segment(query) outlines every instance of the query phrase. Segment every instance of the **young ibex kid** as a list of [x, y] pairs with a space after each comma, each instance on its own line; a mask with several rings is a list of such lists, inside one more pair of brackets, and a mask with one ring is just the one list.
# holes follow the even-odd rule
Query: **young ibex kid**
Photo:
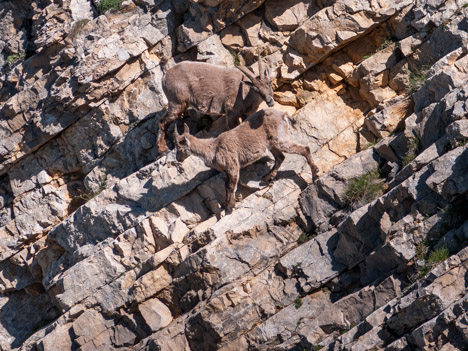
[[260, 159], [266, 150], [270, 150], [275, 159], [275, 164], [269, 173], [264, 176], [264, 181], [269, 182], [274, 178], [285, 157], [282, 152], [300, 154], [306, 158], [315, 181], [318, 175], [318, 169], [313, 162], [310, 147], [294, 143], [290, 138], [288, 131], [288, 114], [272, 109], [265, 109], [257, 112], [249, 117], [237, 127], [221, 134], [217, 138], [200, 139], [190, 135], [188, 126], [184, 124], [184, 134], [179, 136], [176, 125], [174, 129], [174, 137], [177, 153], [177, 160], [181, 162], [187, 157], [192, 154], [200, 157], [208, 167], [212, 167], [219, 171], [225, 171], [227, 175], [226, 182], [226, 200], [223, 206], [229, 214], [235, 206], [235, 193], [238, 182], [240, 169]]

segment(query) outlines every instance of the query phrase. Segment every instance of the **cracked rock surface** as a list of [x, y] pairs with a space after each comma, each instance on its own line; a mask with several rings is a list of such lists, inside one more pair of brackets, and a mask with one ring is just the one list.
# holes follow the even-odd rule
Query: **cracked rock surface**
[[[468, 9], [463, 0], [372, 1], [190, 0], [125, 0], [116, 8], [100, 14], [102, 0], [17, 1], [0, 2], [0, 350], [336, 350], [463, 350], [468, 343], [467, 298], [468, 273]], [[226, 66], [245, 65], [256, 71], [258, 52], [270, 69], [276, 108], [288, 113], [292, 138], [311, 149], [321, 177], [313, 183], [309, 168], [302, 156], [288, 154], [273, 183], [265, 184], [260, 180], [274, 164], [270, 153], [241, 171], [236, 206], [230, 215], [220, 208], [226, 196], [224, 175], [206, 167], [195, 155], [177, 163], [174, 150], [161, 156], [155, 147], [159, 124], [168, 103], [161, 86], [165, 68], [183, 60], [198, 60]], [[222, 119], [212, 121], [189, 109], [184, 119], [192, 133], [204, 138], [220, 132]]]

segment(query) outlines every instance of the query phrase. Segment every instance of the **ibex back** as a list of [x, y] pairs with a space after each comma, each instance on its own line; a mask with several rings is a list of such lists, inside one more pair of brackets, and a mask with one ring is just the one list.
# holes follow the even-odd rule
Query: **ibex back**
[[226, 200], [224, 204], [226, 211], [230, 212], [235, 205], [235, 193], [239, 177], [239, 170], [262, 157], [266, 150], [270, 150], [275, 159], [275, 164], [271, 170], [263, 179], [268, 182], [274, 178], [285, 157], [282, 152], [299, 154], [305, 157], [310, 167], [314, 180], [318, 177], [318, 169], [313, 162], [310, 147], [294, 143], [290, 138], [288, 130], [288, 114], [271, 108], [257, 112], [249, 117], [245, 121], [235, 128], [222, 134], [215, 138], [200, 139], [190, 135], [188, 126], [184, 123], [184, 135], [178, 135], [177, 126], [174, 130], [174, 137], [177, 153], [177, 160], [182, 161], [191, 154], [198, 156], [203, 159], [206, 165], [221, 171], [225, 171], [227, 175], [226, 182]]
[[160, 120], [157, 143], [159, 153], [167, 151], [166, 138], [166, 131], [170, 124], [184, 113], [187, 108], [191, 107], [203, 114], [214, 116], [226, 115], [227, 129], [233, 128], [237, 123], [238, 118], [247, 117], [256, 111], [263, 100], [271, 107], [274, 103], [270, 79], [268, 70], [259, 57], [259, 69], [260, 75], [257, 77], [245, 67], [230, 68], [201, 62], [184, 61], [175, 65], [167, 71], [163, 80], [163, 88], [168, 100], [168, 109], [164, 117]]

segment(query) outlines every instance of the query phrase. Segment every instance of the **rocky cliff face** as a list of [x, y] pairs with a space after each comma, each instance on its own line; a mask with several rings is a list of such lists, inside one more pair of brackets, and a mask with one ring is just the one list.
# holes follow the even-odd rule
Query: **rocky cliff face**
[[[5, 350], [373, 350], [461, 350], [468, 344], [467, 296], [468, 272], [468, 120], [468, 7], [464, 0], [255, 1], [193, 0], [126, 0], [116, 9], [101, 14], [105, 0], [16, 1], [0, 3], [0, 138], [0, 349]], [[290, 113], [293, 138], [311, 146], [322, 177], [312, 185], [309, 168], [302, 157], [288, 154], [275, 182], [267, 186], [258, 181], [273, 163], [268, 156], [242, 171], [238, 203], [232, 214], [222, 217], [219, 204], [225, 200], [224, 176], [206, 167], [196, 156], [178, 164], [172, 152], [161, 157], [155, 146], [157, 125], [167, 102], [161, 87], [161, 61], [199, 60], [224, 65], [242, 64], [257, 69], [256, 54], [259, 50], [271, 68], [277, 108]], [[187, 118], [193, 132], [206, 133], [208, 121], [195, 119], [192, 112]]]

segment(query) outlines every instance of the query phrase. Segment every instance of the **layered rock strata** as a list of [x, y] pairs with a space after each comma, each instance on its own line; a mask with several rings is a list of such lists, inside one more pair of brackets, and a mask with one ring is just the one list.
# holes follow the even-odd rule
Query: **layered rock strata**
[[[101, 13], [99, 2], [80, 0], [3, 2], [0, 6], [0, 227], [0, 350], [413, 350], [462, 350], [467, 343], [466, 298], [468, 221], [467, 188], [468, 8], [463, 1], [242, 1], [207, 0], [203, 1], [126, 0], [116, 9]], [[258, 52], [271, 68], [277, 108], [290, 113], [291, 133], [297, 141], [310, 146], [322, 176], [315, 184], [303, 157], [288, 155], [274, 183], [262, 184], [261, 178], [273, 164], [269, 155], [242, 171], [237, 204], [232, 214], [223, 216], [220, 205], [225, 199], [224, 178], [194, 156], [179, 164], [173, 152], [160, 156], [155, 145], [158, 124], [167, 103], [161, 84], [165, 65], [188, 59], [230, 66], [242, 63], [255, 69]], [[218, 125], [189, 111], [186, 121], [201, 137], [215, 133]], [[353, 198], [352, 187], [366, 182], [378, 188], [372, 195]]]

